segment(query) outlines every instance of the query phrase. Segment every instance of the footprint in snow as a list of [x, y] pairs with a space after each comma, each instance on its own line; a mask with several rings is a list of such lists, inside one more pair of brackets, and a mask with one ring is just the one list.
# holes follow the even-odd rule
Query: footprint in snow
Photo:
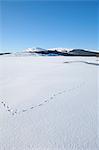
[[50, 97], [50, 99], [53, 99], [53, 97]]
[[33, 106], [31, 107], [29, 108], [31, 109], [36, 108]]
[[22, 110], [22, 112], [26, 112], [28, 110]]
[[43, 104], [44, 103], [40, 104], [37, 106], [42, 106]]
[[43, 101], [46, 102], [48, 102], [48, 100]]
[[13, 112], [13, 110], [11, 109], [9, 109], [6, 111]]
[[7, 109], [9, 109], [10, 108], [7, 104]]

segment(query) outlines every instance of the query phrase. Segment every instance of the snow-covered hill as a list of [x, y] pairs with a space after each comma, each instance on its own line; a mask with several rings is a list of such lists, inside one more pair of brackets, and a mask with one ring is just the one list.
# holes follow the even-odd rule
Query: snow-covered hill
[[25, 50], [26, 52], [31, 53], [35, 53], [45, 55], [56, 55], [71, 56], [98, 56], [99, 54], [99, 53], [91, 50], [81, 49], [73, 49], [69, 48], [71, 49], [65, 48], [52, 48], [48, 49], [36, 48], [29, 48]]
[[33, 55], [40, 56], [38, 55], [43, 56], [98, 56], [99, 58], [99, 51], [97, 50], [98, 51], [93, 50], [81, 49], [75, 49], [69, 48], [71, 49], [65, 48], [52, 48], [46, 49], [38, 47], [36, 48], [28, 48], [24, 50], [22, 51], [24, 52], [16, 52], [15, 54], [15, 52], [11, 54], [11, 53], [0, 53], [0, 55], [5, 55], [10, 54], [13, 56], [31, 56]]

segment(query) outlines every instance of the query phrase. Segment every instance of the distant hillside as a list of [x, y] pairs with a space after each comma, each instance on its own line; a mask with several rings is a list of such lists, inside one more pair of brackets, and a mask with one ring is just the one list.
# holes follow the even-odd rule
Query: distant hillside
[[60, 48], [45, 49], [39, 48], [37, 48], [33, 49], [29, 48], [25, 51], [33, 54], [45, 55], [52, 56], [59, 56], [57, 55], [66, 56], [99, 56], [99, 52], [95, 52], [87, 50], [81, 49], [74, 49]]
[[99, 52], [97, 52], [90, 50], [78, 49], [74, 49], [60, 48], [55, 48], [45, 49], [37, 47], [38, 48], [28, 48], [23, 52], [15, 52], [17, 53], [13, 52], [15, 53], [5, 52], [1, 52], [0, 55], [4, 55], [11, 54], [15, 56], [33, 56], [31, 55], [38, 56], [36, 55], [45, 56], [92, 56], [99, 57]]
[[12, 54], [8, 52], [2, 53], [4, 52], [0, 52], [0, 55], [3, 55]]
[[99, 53], [98, 52], [94, 52], [81, 49], [74, 49], [70, 51], [67, 53], [75, 56], [99, 56]]

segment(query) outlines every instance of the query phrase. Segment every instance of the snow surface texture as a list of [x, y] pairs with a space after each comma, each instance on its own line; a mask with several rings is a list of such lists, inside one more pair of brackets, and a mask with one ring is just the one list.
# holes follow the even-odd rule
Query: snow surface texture
[[99, 133], [99, 97], [98, 93], [99, 87], [99, 81], [98, 77], [99, 71], [98, 61], [94, 58], [80, 57], [35, 57], [31, 56], [27, 57], [23, 56], [23, 57], [0, 56], [0, 150], [98, 150]]

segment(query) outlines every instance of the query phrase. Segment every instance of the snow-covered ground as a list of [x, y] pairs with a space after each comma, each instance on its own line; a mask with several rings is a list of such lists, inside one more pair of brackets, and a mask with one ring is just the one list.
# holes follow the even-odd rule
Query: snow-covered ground
[[0, 150], [98, 150], [99, 132], [99, 98], [98, 94], [99, 86], [99, 65], [97, 59], [94, 57], [65, 57], [61, 56], [53, 57], [26, 56], [22, 57], [12, 56], [0, 56]]

